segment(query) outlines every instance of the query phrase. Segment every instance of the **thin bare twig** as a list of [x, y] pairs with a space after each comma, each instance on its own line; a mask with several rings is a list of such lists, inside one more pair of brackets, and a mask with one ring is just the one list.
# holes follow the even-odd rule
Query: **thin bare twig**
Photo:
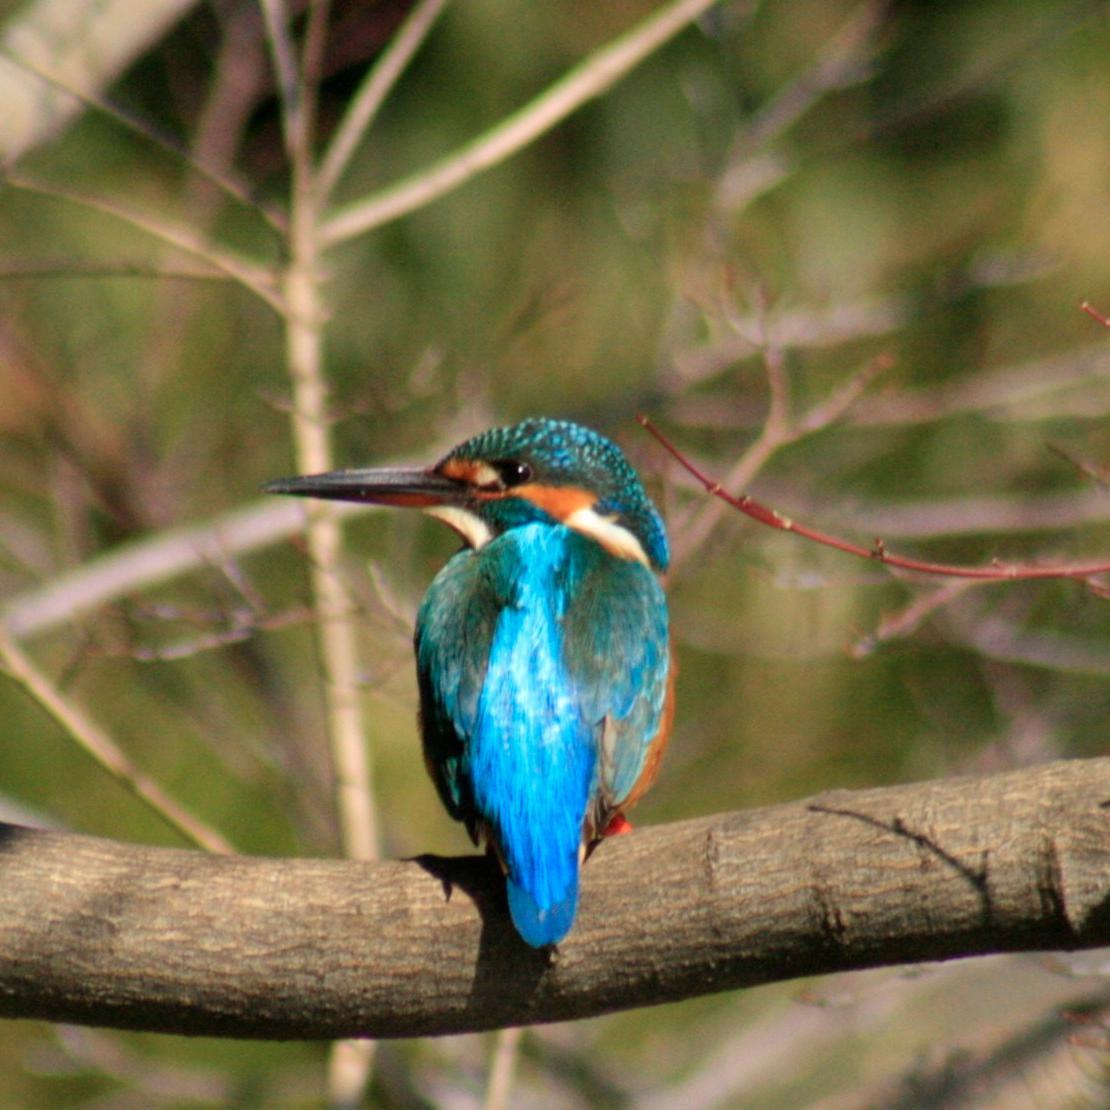
[[[211, 564], [222, 564], [228, 555], [250, 551], [278, 542], [304, 529], [304, 505], [268, 500], [226, 513], [202, 525], [167, 530], [109, 551], [41, 585], [0, 603], [0, 618], [10, 634], [21, 639], [45, 632], [67, 622], [79, 620], [99, 607]], [[339, 509], [341, 517], [367, 511], [371, 507], [350, 505]]]
[[424, 41], [446, 5], [447, 0], [421, 0], [413, 6], [402, 25], [366, 76], [349, 105], [326, 151], [317, 175], [317, 194], [321, 204], [326, 203], [348, 165], [355, 150], [370, 128], [381, 106], [414, 55]]
[[[969, 604], [947, 611], [946, 620], [964, 644], [985, 658], [1058, 672], [1105, 677], [1110, 675], [1110, 652], [1105, 637], [1074, 635], [1064, 631], [1031, 628], [1022, 622], [990, 611], [983, 605]], [[1091, 591], [1095, 596], [1110, 600], [1110, 591], [1095, 585]]]
[[6, 628], [0, 625], [0, 669], [21, 686], [65, 729], [69, 736], [106, 771], [191, 843], [213, 853], [230, 854], [235, 850], [224, 837], [196, 817], [165, 792], [159, 784], [137, 767], [104, 730], [64, 697], [61, 692], [18, 645]]
[[714, 206], [720, 216], [725, 214], [734, 219], [759, 196], [777, 185], [794, 170], [797, 160], [780, 149], [768, 149], [826, 97], [833, 93], [864, 82], [870, 77], [871, 60], [877, 49], [874, 39], [888, 4], [883, 0], [868, 0], [849, 15], [840, 29], [819, 52], [814, 64], [760, 108], [737, 137], [714, 191]]
[[172, 644], [156, 647], [135, 646], [124, 651], [110, 652], [106, 654], [123, 654], [139, 662], [156, 662], [174, 661], [192, 657], [208, 651], [223, 649], [232, 644], [245, 642], [257, 636], [260, 632], [277, 630], [310, 621], [314, 615], [305, 607], [297, 607], [290, 610], [272, 615], [234, 612], [228, 617], [212, 616], [212, 620], [227, 624], [221, 630], [176, 641]]
[[75, 204], [116, 218], [152, 236], [167, 245], [176, 248], [201, 259], [254, 293], [280, 315], [286, 310], [274, 283], [274, 274], [266, 268], [247, 261], [227, 249], [203, 240], [192, 229], [174, 224], [164, 218], [150, 216], [113, 200], [79, 192], [62, 186], [36, 181], [9, 171], [2, 176], [3, 183], [11, 187]]
[[876, 34], [889, 7], [888, 0], [866, 0], [846, 16], [842, 25], [817, 53], [813, 64], [795, 80], [785, 86], [755, 113], [745, 131], [744, 140], [749, 149], [764, 148], [787, 132], [828, 94], [863, 83], [870, 75], [872, 58], [877, 51]]
[[441, 160], [372, 195], [339, 209], [322, 227], [323, 246], [332, 247], [427, 205], [480, 173], [512, 155], [592, 99], [600, 95], [663, 44], [695, 20], [718, 0], [673, 0], [638, 25], [586, 58], [531, 102]]
[[113, 120], [129, 131], [183, 161], [190, 169], [247, 209], [258, 213], [273, 230], [280, 233], [285, 232], [285, 218], [278, 210], [259, 201], [242, 182], [235, 179], [227, 170], [219, 168], [189, 150], [178, 138], [163, 133], [149, 122], [127, 111], [99, 94], [79, 89], [24, 57], [18, 57], [11, 50], [0, 49], [0, 58], [26, 71], [76, 100]]
[[849, 655], [855, 659], [861, 659], [873, 653], [881, 644], [912, 634], [933, 614], [978, 583], [965, 579], [955, 579], [943, 583], [933, 590], [918, 597], [894, 613], [885, 615], [874, 630], [858, 638], [849, 648]]
[[888, 354], [881, 354], [864, 366], [862, 370], [852, 375], [830, 393], [825, 400], [817, 403], [795, 421], [794, 434], [797, 439], [825, 428], [843, 418], [877, 378], [894, 366], [894, 358]]
[[495, 1037], [494, 1045], [484, 1103], [484, 1110], [506, 1110], [511, 1104], [510, 1097], [523, 1029], [518, 1026], [510, 1026], [498, 1032]]
[[0, 278], [6, 281], [24, 279], [57, 279], [119, 277], [181, 281], [214, 281], [225, 282], [233, 280], [225, 273], [212, 268], [181, 266], [168, 267], [148, 262], [134, 262], [101, 263], [68, 259], [54, 261], [43, 259], [10, 260], [0, 263]]
[[266, 31], [266, 38], [269, 45], [278, 89], [283, 135], [287, 153], [291, 159], [301, 126], [301, 84], [296, 61], [296, 52], [288, 24], [288, 12], [285, 0], [259, 0]]
[[1082, 459], [1078, 458], [1057, 444], [1049, 443], [1045, 446], [1051, 452], [1068, 463], [1082, 476], [1089, 479], [1104, 492], [1110, 492], [1110, 472]]
[[[995, 255], [949, 275], [942, 286], [924, 304], [919, 293], [898, 293], [865, 297], [825, 305], [777, 309], [773, 315], [763, 312], [733, 319], [731, 331], [708, 343], [701, 343], [678, 351], [674, 358], [676, 391], [718, 375], [742, 359], [759, 353], [758, 334], [765, 330], [768, 340], [786, 349], [805, 348], [825, 348], [892, 333], [933, 305], [956, 303], [979, 290], [1015, 286], [1046, 277], [1060, 267], [1057, 261], [1045, 255], [1028, 252], [1023, 254]], [[1055, 380], [1049, 374], [1045, 383]], [[1104, 358], [1105, 347], [1098, 348]]]

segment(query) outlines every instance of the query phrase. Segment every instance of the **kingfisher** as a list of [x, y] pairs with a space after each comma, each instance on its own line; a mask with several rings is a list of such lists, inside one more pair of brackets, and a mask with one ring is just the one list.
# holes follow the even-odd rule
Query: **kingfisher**
[[603, 837], [630, 829], [624, 813], [653, 783], [669, 737], [674, 706], [668, 611], [660, 579], [670, 560], [665, 527], [638, 476], [616, 443], [586, 427], [560, 419], [536, 418], [486, 431], [460, 444], [433, 466], [351, 469], [277, 480], [264, 487], [267, 492], [421, 509], [454, 529], [464, 544], [436, 575], [418, 611], [414, 639], [426, 767], [450, 816], [464, 824], [476, 846], [484, 843], [504, 872], [510, 917], [525, 943], [542, 950], [558, 944], [571, 929], [577, 909], [581, 863]]

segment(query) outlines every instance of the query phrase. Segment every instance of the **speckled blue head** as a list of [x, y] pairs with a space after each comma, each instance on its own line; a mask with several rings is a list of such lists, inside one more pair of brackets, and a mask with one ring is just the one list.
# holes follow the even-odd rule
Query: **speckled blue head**
[[600, 519], [628, 532], [639, 544], [652, 567], [659, 573], [665, 570], [671, 557], [663, 523], [638, 476], [619, 447], [600, 433], [574, 422], [532, 417], [514, 425], [487, 430], [455, 448], [434, 467], [437, 473], [467, 480], [479, 493], [467, 506], [496, 533], [539, 519], [567, 520], [576, 506], [587, 507]]

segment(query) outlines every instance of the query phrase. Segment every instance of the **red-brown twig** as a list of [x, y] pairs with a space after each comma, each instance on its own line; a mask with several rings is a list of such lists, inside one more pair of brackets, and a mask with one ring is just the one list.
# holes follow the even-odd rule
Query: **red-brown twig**
[[639, 415], [637, 420], [689, 474], [709, 493], [759, 522], [784, 531], [793, 532], [819, 543], [859, 557], [876, 560], [886, 565], [917, 573], [982, 580], [1053, 579], [1086, 579], [1097, 575], [1110, 573], [1110, 561], [1064, 565], [1010, 564], [994, 559], [989, 565], [969, 566], [938, 563], [897, 555], [889, 551], [880, 537], [869, 548], [807, 526], [782, 515], [748, 495], [734, 496], [702, 471], [671, 443], [646, 415]]
[[1084, 300], [1080, 305], [1080, 310], [1085, 313], [1104, 327], [1110, 329], [1110, 317], [1095, 309], [1088, 301]]

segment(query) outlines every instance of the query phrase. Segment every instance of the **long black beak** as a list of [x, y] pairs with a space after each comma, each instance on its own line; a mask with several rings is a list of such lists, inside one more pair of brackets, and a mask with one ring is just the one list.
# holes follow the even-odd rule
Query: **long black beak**
[[426, 507], [463, 502], [467, 493], [467, 484], [441, 476], [434, 471], [415, 467], [390, 467], [332, 471], [320, 474], [279, 479], [263, 485], [263, 492], [344, 501], [408, 507]]

